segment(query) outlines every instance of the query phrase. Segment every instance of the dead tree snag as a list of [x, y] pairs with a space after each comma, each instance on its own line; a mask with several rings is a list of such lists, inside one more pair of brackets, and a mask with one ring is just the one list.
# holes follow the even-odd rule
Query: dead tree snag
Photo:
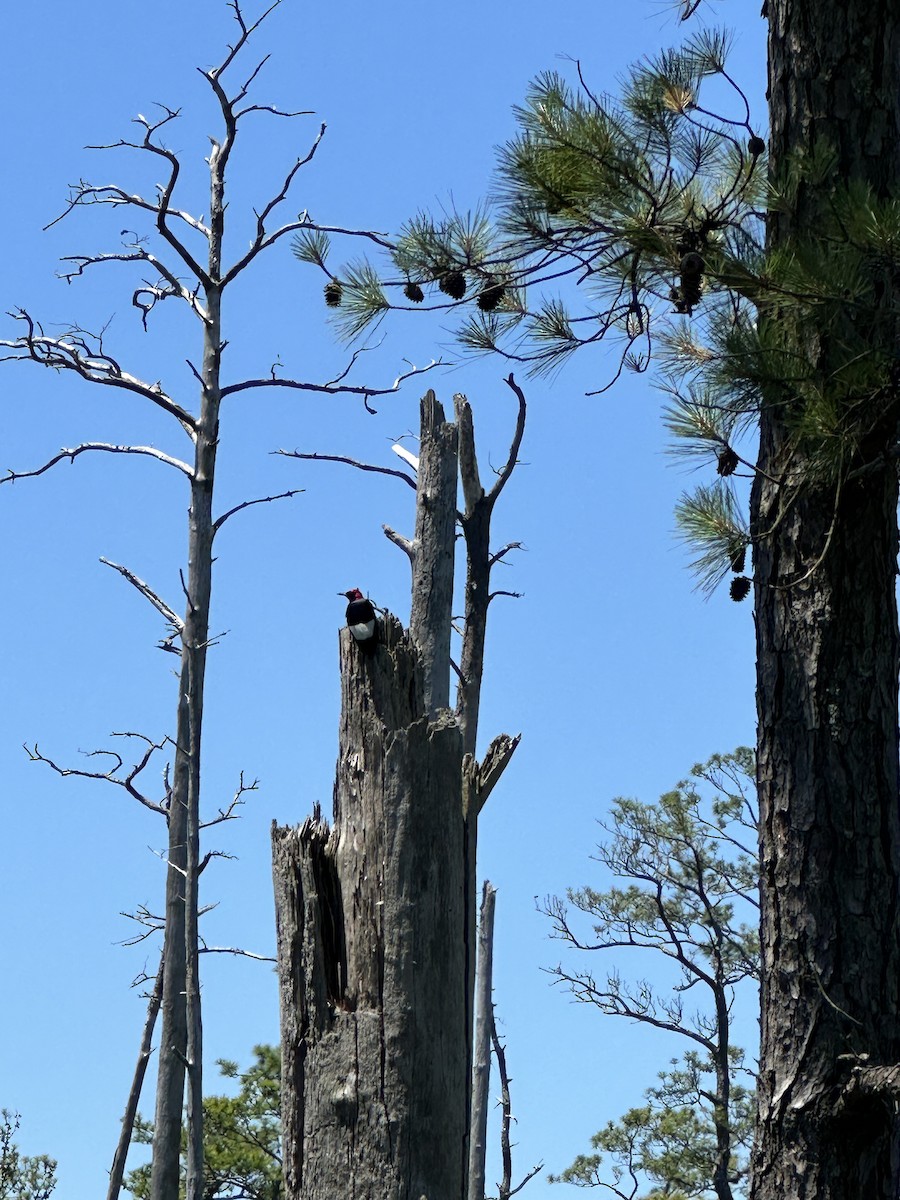
[[283, 1047], [286, 1200], [324, 1200], [339, 1195], [369, 1196], [374, 1200], [463, 1196], [468, 1079], [465, 1012], [464, 878], [461, 735], [453, 719], [427, 720], [418, 651], [395, 618], [385, 617], [376, 654], [364, 659], [345, 630], [341, 634], [342, 713], [332, 829], [317, 812], [298, 828], [274, 827], [273, 838]]

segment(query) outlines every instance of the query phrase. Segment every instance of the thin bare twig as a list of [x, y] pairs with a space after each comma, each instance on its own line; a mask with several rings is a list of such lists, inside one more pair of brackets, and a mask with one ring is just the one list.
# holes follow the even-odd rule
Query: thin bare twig
[[392, 476], [402, 479], [415, 491], [417, 482], [409, 475], [403, 471], [361, 462], [346, 456], [315, 453], [303, 453], [296, 450], [292, 452], [281, 449], [272, 453], [282, 456], [295, 458], [303, 460], [337, 462], [349, 465], [359, 470]]
[[237, 819], [236, 809], [244, 804], [243, 796], [246, 792], [257, 791], [259, 787], [258, 778], [247, 784], [242, 771], [233, 797], [225, 807], [218, 810], [218, 815], [206, 822], [201, 822], [199, 828], [204, 829], [214, 826], [229, 820]]
[[247, 508], [255, 505], [272, 502], [282, 499], [290, 498], [305, 491], [305, 489], [293, 489], [280, 494], [263, 497], [245, 501], [228, 510], [213, 522], [212, 531], [214, 536], [221, 527], [230, 517]]
[[[248, 251], [225, 272], [222, 281], [223, 286], [231, 281], [238, 275], [261, 253], [287, 234], [298, 230], [307, 226], [307, 219], [304, 213], [300, 219], [287, 223], [271, 233], [267, 232], [265, 224], [266, 220], [273, 210], [285, 200], [292, 183], [300, 169], [312, 160], [326, 131], [326, 125], [323, 121], [309, 151], [305, 156], [297, 159], [287, 173], [280, 190], [257, 215], [257, 228], [256, 235]], [[248, 109], [234, 115], [235, 124], [245, 112], [255, 110]]]
[[508, 1200], [524, 1188], [527, 1183], [543, 1169], [543, 1162], [538, 1164], [513, 1188], [512, 1183], [512, 1160], [510, 1134], [512, 1118], [510, 1083], [504, 1047], [498, 1037], [494, 1013], [492, 1008], [490, 1019], [492, 1044], [497, 1061], [501, 1084], [501, 1150], [503, 1170], [503, 1178], [498, 1187], [499, 1200]]

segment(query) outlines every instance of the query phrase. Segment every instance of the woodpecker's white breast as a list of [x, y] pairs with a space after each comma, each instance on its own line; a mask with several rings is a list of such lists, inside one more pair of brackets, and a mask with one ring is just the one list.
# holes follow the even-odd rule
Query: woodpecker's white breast
[[349, 625], [352, 636], [358, 641], [362, 641], [370, 639], [374, 634], [376, 621], [372, 620], [364, 623]]

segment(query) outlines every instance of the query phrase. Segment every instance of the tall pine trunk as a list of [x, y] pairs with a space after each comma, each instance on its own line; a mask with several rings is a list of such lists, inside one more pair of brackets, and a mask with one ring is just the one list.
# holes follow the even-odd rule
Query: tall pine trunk
[[[752, 1190], [754, 1200], [893, 1200], [900, 1194], [900, 1130], [891, 1066], [900, 1062], [900, 808], [898, 802], [897, 466], [890, 449], [896, 444], [898, 404], [889, 397], [842, 471], [840, 483], [803, 480], [805, 463], [790, 405], [782, 392], [767, 397], [762, 411], [760, 469], [753, 500], [758, 666], [758, 754], [762, 871], [762, 1028], [758, 1122]], [[776, 172], [794, 157], [830, 147], [836, 157], [830, 179], [801, 181], [793, 209], [770, 216], [769, 248], [782, 248], [818, 224], [834, 184], [863, 179], [882, 197], [900, 183], [900, 0], [768, 0], [772, 163]], [[794, 350], [829, 362], [829, 337], [799, 319]], [[872, 339], [893, 322], [872, 323]], [[774, 309], [760, 319], [779, 320]]]

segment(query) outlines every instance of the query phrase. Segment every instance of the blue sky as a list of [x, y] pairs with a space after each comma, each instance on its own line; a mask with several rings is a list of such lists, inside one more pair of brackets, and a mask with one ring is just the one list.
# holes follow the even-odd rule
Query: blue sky
[[[500, 585], [525, 594], [492, 607], [481, 735], [522, 732], [522, 745], [481, 819], [480, 874], [498, 886], [496, 997], [514, 1080], [518, 1169], [562, 1170], [603, 1123], [637, 1101], [674, 1049], [652, 1034], [572, 1004], [541, 971], [560, 957], [534, 899], [603, 878], [590, 858], [610, 798], [625, 794], [655, 799], [702, 757], [754, 740], [753, 636], [751, 607], [696, 594], [673, 530], [672, 505], [692, 480], [666, 458], [659, 397], [646, 378], [627, 377], [601, 398], [584, 395], [605, 380], [602, 354], [587, 354], [550, 381], [520, 379], [531, 402], [521, 465], [495, 513], [495, 542], [522, 541]], [[175, 695], [172, 657], [154, 648], [164, 631], [157, 615], [99, 556], [125, 564], [178, 607], [187, 499], [181, 478], [151, 460], [95, 454], [0, 490], [0, 535], [5, 552], [0, 740], [4, 984], [0, 990], [0, 1104], [22, 1112], [21, 1148], [59, 1157], [60, 1200], [88, 1200], [102, 1194], [144, 1018], [144, 1000], [128, 986], [157, 951], [117, 945], [134, 931], [122, 912], [161, 905], [164, 833], [159, 819], [111, 787], [60, 778], [25, 758], [24, 741], [64, 764], [83, 765], [79, 752], [116, 745], [110, 731], [170, 732]], [[269, 855], [270, 821], [296, 822], [331, 795], [338, 716], [337, 637], [344, 589], [357, 585], [404, 618], [408, 615], [408, 564], [381, 534], [382, 523], [412, 533], [411, 491], [397, 481], [271, 456], [277, 448], [340, 453], [391, 466], [390, 442], [415, 426], [422, 384], [414, 380], [370, 415], [353, 399], [247, 393], [223, 413], [218, 509], [297, 486], [303, 495], [238, 515], [220, 536], [212, 627], [228, 632], [209, 660], [204, 776], [208, 811], [228, 800], [242, 771], [261, 782], [239, 821], [213, 831], [210, 843], [238, 857], [213, 864], [204, 878], [209, 943], [274, 952]], [[255, 91], [259, 102], [315, 111], [316, 117], [248, 124], [232, 165], [233, 253], [247, 243], [250, 207], [266, 200], [324, 119], [329, 129], [313, 164], [301, 173], [286, 209], [337, 225], [392, 231], [419, 207], [472, 206], [489, 190], [495, 148], [514, 132], [512, 109], [535, 73], [578, 57], [595, 91], [612, 90], [628, 63], [682, 36], [674, 9], [645, 0], [627, 6], [572, 0], [549, 16], [546, 4], [306, 5], [284, 0], [255, 43], [271, 56]], [[92, 1], [88, 14], [51, 0], [7, 12], [0, 55], [3, 94], [0, 311], [22, 304], [45, 321], [109, 327], [109, 346], [123, 363], [193, 405], [195, 388], [184, 358], [198, 355], [194, 329], [163, 309], [142, 333], [126, 267], [109, 265], [69, 287], [55, 278], [60, 255], [116, 248], [123, 221], [115, 211], [82, 211], [42, 233], [79, 177], [149, 189], [157, 178], [138, 154], [83, 149], [130, 135], [129, 119], [158, 101], [185, 109], [168, 142], [185, 161], [181, 205], [205, 212], [204, 155], [216, 120], [197, 67], [215, 64], [234, 30], [221, 0]], [[24, 470], [83, 440], [142, 443], [184, 452], [170, 421], [135, 399], [20, 364], [0, 364], [0, 466]], [[230, 377], [265, 374], [278, 357], [298, 379], [329, 380], [348, 358], [326, 322], [319, 274], [294, 260], [285, 241], [236, 289], [225, 319]], [[358, 376], [388, 383], [407, 361], [456, 360], [426, 378], [449, 407], [457, 390], [472, 399], [482, 464], [504, 462], [516, 410], [501, 361], [462, 359], [443, 321], [399, 315], [384, 322]], [[269, 966], [225, 956], [204, 959], [206, 1054], [247, 1062], [254, 1042], [278, 1039], [277, 994]], [[763, 124], [764, 32], [757, 0], [731, 0], [705, 10], [737, 31], [732, 65]], [[540, 1177], [526, 1191], [535, 1200], [552, 1191]], [[622, 975], [653, 970], [622, 957]]]

